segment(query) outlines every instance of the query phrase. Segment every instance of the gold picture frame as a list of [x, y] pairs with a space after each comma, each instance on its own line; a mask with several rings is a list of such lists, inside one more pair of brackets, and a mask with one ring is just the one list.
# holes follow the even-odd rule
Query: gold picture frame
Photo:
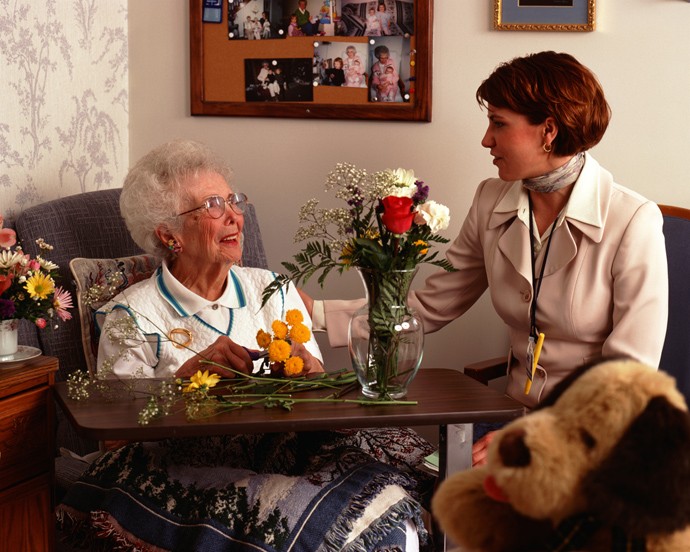
[[595, 0], [494, 0], [494, 8], [493, 25], [495, 30], [518, 31], [555, 31], [578, 32], [590, 32], [595, 30]]

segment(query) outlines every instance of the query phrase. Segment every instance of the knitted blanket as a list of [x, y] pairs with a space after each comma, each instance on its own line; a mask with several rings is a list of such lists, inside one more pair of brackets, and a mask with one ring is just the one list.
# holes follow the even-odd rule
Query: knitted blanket
[[[70, 490], [57, 509], [59, 528], [74, 542], [105, 550], [181, 550], [295, 552], [405, 550], [405, 521], [410, 520], [417, 525], [422, 549], [429, 544], [422, 520], [420, 503], [411, 495], [420, 484], [413, 477], [392, 465], [377, 461], [352, 442], [362, 433], [347, 434], [324, 432], [316, 434], [293, 434], [169, 440], [153, 443], [135, 443], [106, 454], [96, 461]], [[254, 465], [262, 471], [247, 468]]]

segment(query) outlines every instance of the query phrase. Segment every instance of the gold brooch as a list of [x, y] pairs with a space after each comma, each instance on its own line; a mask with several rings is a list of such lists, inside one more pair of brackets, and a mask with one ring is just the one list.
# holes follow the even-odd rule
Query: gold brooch
[[170, 341], [174, 347], [179, 349], [188, 348], [191, 344], [193, 340], [192, 332], [184, 328], [175, 328], [169, 331], [167, 336]]

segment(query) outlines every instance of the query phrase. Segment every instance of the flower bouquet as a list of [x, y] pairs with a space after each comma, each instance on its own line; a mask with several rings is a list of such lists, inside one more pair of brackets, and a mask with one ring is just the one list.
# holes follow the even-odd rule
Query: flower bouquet
[[308, 327], [302, 323], [304, 319], [302, 313], [296, 309], [287, 310], [285, 321], [275, 320], [272, 324], [272, 334], [260, 329], [256, 336], [257, 344], [267, 353], [264, 362], [274, 375], [289, 377], [301, 376], [304, 372], [304, 361], [298, 356], [292, 356], [292, 343], [305, 344], [311, 339], [311, 333]]
[[[74, 307], [70, 293], [62, 288], [56, 286], [55, 279], [59, 266], [40, 255], [32, 259], [17, 243], [15, 230], [2, 227], [4, 221], [0, 216], [0, 322], [16, 333], [18, 319], [29, 320], [41, 329], [47, 326], [49, 320], [56, 317], [63, 321], [73, 318], [68, 309]], [[54, 248], [42, 239], [38, 239], [36, 243], [42, 251], [49, 252]], [[14, 351], [6, 350], [0, 351], [2, 355], [13, 354], [18, 348], [14, 341]]]
[[436, 233], [449, 227], [449, 208], [428, 199], [429, 187], [416, 178], [413, 171], [402, 169], [381, 171], [371, 174], [348, 163], [339, 163], [327, 177], [326, 191], [335, 190], [335, 197], [346, 202], [346, 208], [318, 209], [318, 200], [312, 199], [301, 208], [299, 216], [300, 227], [295, 238], [296, 242], [307, 242], [303, 250], [294, 257], [294, 262], [283, 262], [289, 275], [281, 275], [264, 290], [264, 302], [278, 289], [293, 282], [297, 285], [303, 284], [319, 272], [318, 280], [322, 287], [328, 274], [334, 270], [341, 273], [351, 267], [358, 268], [367, 292], [367, 305], [353, 316], [350, 326], [350, 350], [352, 361], [365, 395], [375, 398], [400, 398], [406, 394], [406, 388], [421, 363], [423, 340], [423, 327], [407, 304], [407, 294], [418, 265], [427, 262], [450, 272], [455, 270], [448, 260], [431, 251], [433, 243], [446, 243], [450, 241]]

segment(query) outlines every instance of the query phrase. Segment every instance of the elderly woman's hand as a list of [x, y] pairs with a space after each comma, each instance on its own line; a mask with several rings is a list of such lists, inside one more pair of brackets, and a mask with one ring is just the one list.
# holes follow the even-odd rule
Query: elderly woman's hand
[[322, 363], [308, 351], [304, 345], [300, 343], [291, 343], [291, 355], [299, 357], [304, 361], [304, 373], [316, 373], [325, 372]]
[[245, 348], [237, 344], [226, 336], [220, 336], [213, 344], [196, 355], [184, 363], [177, 371], [175, 375], [181, 378], [188, 378], [194, 375], [199, 370], [217, 374], [224, 378], [234, 378], [236, 374], [232, 371], [215, 365], [201, 362], [204, 359], [246, 374], [251, 373], [253, 365], [248, 353]]

